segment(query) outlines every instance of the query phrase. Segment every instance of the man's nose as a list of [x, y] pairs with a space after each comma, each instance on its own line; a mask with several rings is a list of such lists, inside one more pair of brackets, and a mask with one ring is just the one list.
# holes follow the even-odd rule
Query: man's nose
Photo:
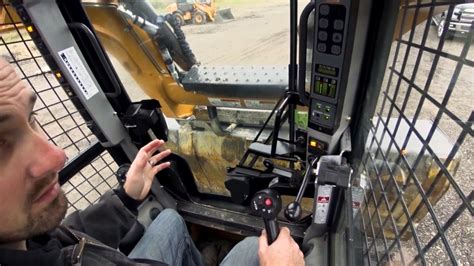
[[39, 134], [34, 136], [35, 150], [35, 156], [33, 156], [34, 161], [31, 162], [30, 169], [30, 176], [40, 178], [49, 175], [54, 174], [58, 172], [63, 168], [67, 158], [65, 153], [62, 149], [47, 141], [45, 137]]

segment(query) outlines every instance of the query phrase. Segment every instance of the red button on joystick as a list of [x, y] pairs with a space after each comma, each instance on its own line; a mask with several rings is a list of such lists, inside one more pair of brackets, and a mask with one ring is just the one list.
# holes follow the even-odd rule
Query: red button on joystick
[[270, 198], [266, 198], [268, 199], [265, 199], [265, 205], [268, 207], [272, 205], [272, 200]]

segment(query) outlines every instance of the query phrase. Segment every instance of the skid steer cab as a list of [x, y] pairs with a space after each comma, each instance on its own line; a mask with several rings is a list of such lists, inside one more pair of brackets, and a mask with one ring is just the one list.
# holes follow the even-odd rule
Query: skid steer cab
[[[460, 2], [347, 0], [254, 1], [233, 6], [240, 14], [225, 24], [209, 24], [194, 28], [180, 28], [187, 23], [204, 24], [220, 16], [214, 1], [177, 1], [163, 11], [153, 9], [152, 1], [112, 0], [54, 1], [12, 0], [0, 2], [0, 52], [16, 66], [42, 100], [36, 108], [41, 126], [55, 144], [65, 149], [70, 159], [60, 174], [60, 181], [73, 210], [82, 209], [96, 202], [105, 191], [124, 184], [129, 166], [139, 149], [154, 139], [162, 139], [173, 153], [165, 159], [172, 165], [157, 174], [148, 197], [139, 207], [138, 222], [120, 246], [123, 253], [129, 252], [159, 213], [167, 208], [175, 209], [187, 222], [189, 232], [209, 265], [218, 264], [232, 246], [248, 236], [259, 236], [265, 228], [270, 245], [278, 236], [281, 227], [287, 227], [303, 252], [307, 265], [466, 264], [472, 257], [450, 233], [473, 238], [467, 232], [472, 221], [472, 187], [469, 183], [469, 164], [463, 165], [461, 154], [472, 156], [472, 102], [472, 74], [474, 63], [472, 48], [474, 24], [462, 26], [465, 38], [450, 40], [450, 19], [464, 19], [469, 13], [458, 14]], [[430, 25], [441, 13], [446, 21], [441, 31]]]

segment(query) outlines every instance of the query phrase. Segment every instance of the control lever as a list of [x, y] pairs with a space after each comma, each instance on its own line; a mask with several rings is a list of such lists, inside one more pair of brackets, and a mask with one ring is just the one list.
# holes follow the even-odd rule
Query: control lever
[[290, 221], [296, 221], [300, 219], [302, 212], [301, 205], [301, 201], [307, 186], [312, 171], [319, 160], [320, 156], [309, 160], [310, 162], [307, 167], [304, 176], [303, 180], [295, 200], [287, 205], [287, 206], [284, 213], [286, 218]]
[[281, 199], [279, 195], [275, 190], [269, 189], [265, 189], [256, 193], [252, 199], [251, 203], [251, 207], [254, 212], [262, 217], [264, 221], [265, 228], [267, 235], [268, 245], [270, 245], [277, 239], [279, 232], [279, 228], [277, 218], [282, 206]]

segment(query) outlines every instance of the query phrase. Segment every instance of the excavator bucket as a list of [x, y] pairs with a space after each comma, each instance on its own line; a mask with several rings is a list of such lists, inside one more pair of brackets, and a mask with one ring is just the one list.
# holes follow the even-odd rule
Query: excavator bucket
[[230, 8], [225, 8], [227, 9], [221, 9], [216, 12], [215, 21], [216, 22], [220, 23], [225, 21], [226, 20], [231, 20], [235, 19], [235, 18]]

